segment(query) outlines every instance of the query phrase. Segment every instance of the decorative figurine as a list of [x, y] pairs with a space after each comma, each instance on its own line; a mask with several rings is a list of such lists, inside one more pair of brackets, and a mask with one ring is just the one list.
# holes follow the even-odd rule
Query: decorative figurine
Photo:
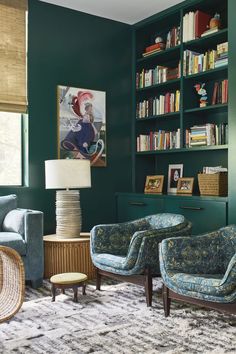
[[209, 24], [209, 28], [212, 29], [216, 27], [219, 28], [221, 27], [221, 23], [220, 16], [217, 12], [214, 16], [214, 17], [211, 18]]
[[197, 92], [197, 94], [201, 96], [200, 101], [200, 107], [204, 107], [207, 106], [207, 97], [208, 99], [206, 89], [204, 89], [205, 85], [205, 83], [199, 83], [195, 85], [194, 86]]

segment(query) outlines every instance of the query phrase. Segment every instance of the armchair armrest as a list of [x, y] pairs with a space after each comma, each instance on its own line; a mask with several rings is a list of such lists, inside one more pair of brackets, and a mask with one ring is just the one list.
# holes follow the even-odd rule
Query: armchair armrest
[[219, 271], [219, 263], [220, 235], [219, 231], [215, 231], [210, 233], [196, 236], [188, 237], [169, 238], [162, 241], [159, 247], [160, 249], [160, 259], [167, 272], [168, 271], [177, 271], [189, 273], [213, 273]]
[[141, 230], [150, 229], [150, 225], [146, 219], [142, 218], [137, 220], [127, 222], [110, 224], [98, 225], [94, 226], [91, 231], [91, 238], [90, 245], [92, 253], [101, 253], [122, 254], [126, 254], [127, 252], [130, 241], [134, 233]]

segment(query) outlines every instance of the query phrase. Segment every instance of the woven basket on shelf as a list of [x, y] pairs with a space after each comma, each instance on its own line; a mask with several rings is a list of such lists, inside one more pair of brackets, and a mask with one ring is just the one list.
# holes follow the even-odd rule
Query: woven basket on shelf
[[211, 174], [198, 174], [198, 181], [200, 193], [202, 195], [223, 196], [227, 196], [228, 192], [228, 176], [227, 172], [219, 172], [221, 173]]

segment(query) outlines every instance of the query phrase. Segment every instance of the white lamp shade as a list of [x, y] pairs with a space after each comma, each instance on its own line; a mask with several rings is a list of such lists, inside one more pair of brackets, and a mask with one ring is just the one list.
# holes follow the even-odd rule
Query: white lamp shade
[[56, 160], [49, 160], [45, 161], [45, 183], [46, 189], [56, 189], [79, 188], [87, 188], [91, 187], [91, 177], [90, 160], [80, 159], [60, 159]]

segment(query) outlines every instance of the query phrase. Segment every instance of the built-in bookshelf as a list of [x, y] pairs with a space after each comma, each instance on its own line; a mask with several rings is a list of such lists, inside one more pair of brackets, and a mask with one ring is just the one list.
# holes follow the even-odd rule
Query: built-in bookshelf
[[[195, 178], [194, 191], [195, 195], [199, 194], [197, 179], [198, 172], [202, 170], [203, 166], [219, 166], [228, 167], [228, 137], [229, 133], [228, 116], [228, 29], [227, 0], [188, 0], [136, 25], [135, 34], [135, 96], [134, 133], [135, 131], [133, 162], [135, 173], [133, 191], [140, 193], [144, 190], [146, 175], [165, 175], [163, 192], [167, 193], [168, 165], [183, 163], [183, 176]], [[219, 14], [221, 23], [211, 31], [207, 26], [216, 13]]]

